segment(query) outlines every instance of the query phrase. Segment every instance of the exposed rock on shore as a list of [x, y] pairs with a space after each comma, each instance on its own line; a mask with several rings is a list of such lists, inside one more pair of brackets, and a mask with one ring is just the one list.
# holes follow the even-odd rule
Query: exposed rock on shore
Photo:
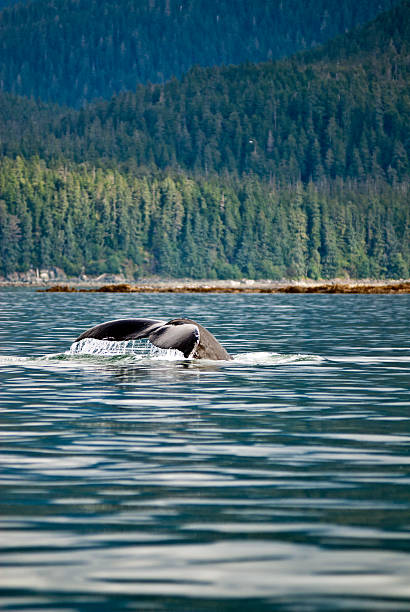
[[215, 281], [211, 284], [201, 281], [180, 282], [182, 281], [162, 281], [156, 284], [140, 284], [135, 286], [125, 283], [104, 285], [99, 287], [78, 288], [70, 285], [55, 285], [39, 291], [52, 292], [88, 292], [147, 293], [151, 292], [160, 293], [288, 293], [303, 294], [307, 293], [386, 294], [410, 293], [410, 280], [372, 281], [342, 281], [338, 280], [326, 282], [296, 282], [288, 283], [276, 281], [248, 281]]

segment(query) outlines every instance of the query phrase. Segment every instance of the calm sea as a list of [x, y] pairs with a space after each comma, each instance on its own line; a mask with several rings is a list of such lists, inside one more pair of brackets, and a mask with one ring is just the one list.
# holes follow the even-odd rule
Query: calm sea
[[[5, 289], [0, 292], [0, 519], [1, 525], [0, 609], [9, 611], [52, 610], [103, 612], [130, 610], [223, 611], [410, 610], [410, 295], [352, 295], [42, 294], [28, 289]], [[146, 346], [134, 355], [117, 349], [106, 355], [92, 347], [80, 353], [69, 352], [72, 341], [83, 330], [104, 320], [134, 316], [158, 318], [191, 317], [210, 329], [235, 358], [232, 362], [188, 362], [171, 355], [150, 355]]]

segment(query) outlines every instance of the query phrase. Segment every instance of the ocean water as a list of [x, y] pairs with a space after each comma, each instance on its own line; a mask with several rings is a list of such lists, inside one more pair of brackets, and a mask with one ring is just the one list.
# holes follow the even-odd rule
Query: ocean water
[[[161, 611], [410, 610], [410, 295], [347, 295], [46, 294], [24, 289], [3, 289], [0, 296], [0, 607], [6, 611], [53, 610], [89, 612], [135, 610]], [[72, 340], [87, 328], [106, 319], [134, 317], [170, 318], [191, 317], [210, 329], [234, 357], [232, 362], [188, 361], [173, 353], [151, 351], [147, 343], [106, 346], [94, 342], [71, 348]]]

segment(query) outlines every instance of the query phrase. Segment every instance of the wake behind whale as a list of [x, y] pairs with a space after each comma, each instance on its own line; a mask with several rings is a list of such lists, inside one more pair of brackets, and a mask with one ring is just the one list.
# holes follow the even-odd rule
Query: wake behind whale
[[[88, 365], [93, 362], [101, 364], [106, 363], [130, 365], [145, 364], [160, 362], [176, 362], [187, 361], [181, 352], [176, 349], [161, 349], [153, 345], [147, 340], [137, 340], [112, 342], [100, 341], [89, 338], [74, 343], [66, 353], [52, 355], [38, 359], [57, 360], [87, 360]], [[323, 357], [316, 355], [293, 353], [282, 353], [263, 351], [253, 351], [251, 352], [233, 354], [229, 361], [217, 360], [220, 365], [226, 367], [242, 365], [257, 366], [273, 366], [311, 362], [317, 363], [323, 361]], [[201, 364], [210, 364], [213, 360], [203, 359], [199, 360], [189, 360], [192, 364], [196, 363], [199, 368]]]

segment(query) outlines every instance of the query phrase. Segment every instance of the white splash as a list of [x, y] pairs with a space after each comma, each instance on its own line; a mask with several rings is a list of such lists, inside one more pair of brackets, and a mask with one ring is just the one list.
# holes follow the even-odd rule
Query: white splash
[[149, 355], [151, 359], [166, 360], [173, 361], [186, 359], [183, 353], [177, 349], [164, 349], [151, 345]]
[[109, 356], [116, 356], [134, 354], [149, 354], [149, 351], [146, 340], [143, 345], [141, 341], [137, 341], [133, 340], [124, 342], [103, 340], [99, 340], [92, 338], [86, 338], [84, 339], [73, 343], [67, 353], [74, 355], [86, 355]]
[[143, 339], [123, 341], [116, 341], [100, 340], [92, 338], [86, 338], [72, 344], [66, 354], [79, 356], [80, 355], [89, 355], [106, 357], [121, 356], [129, 356], [162, 360], [168, 360], [172, 361], [177, 360], [184, 359], [183, 353], [176, 349], [163, 349], [153, 346], [147, 339]]

